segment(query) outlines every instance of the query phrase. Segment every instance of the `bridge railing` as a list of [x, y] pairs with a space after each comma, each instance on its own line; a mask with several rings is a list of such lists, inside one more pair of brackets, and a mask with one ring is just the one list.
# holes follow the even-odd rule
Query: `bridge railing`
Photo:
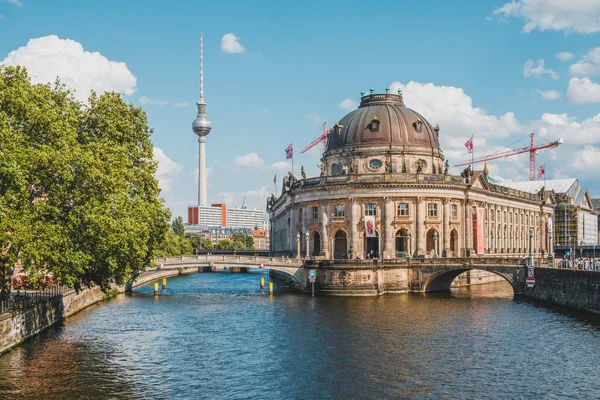
[[210, 255], [206, 254], [204, 255], [182, 256], [162, 258], [155, 259], [155, 262], [165, 265], [173, 264], [192, 263], [200, 262], [204, 261], [209, 262], [230, 262], [254, 264], [259, 265], [263, 263], [267, 264], [272, 263], [288, 265], [297, 265], [301, 263], [301, 261], [294, 258], [280, 257], [250, 256], [246, 255], [216, 254], [212, 254]]
[[319, 260], [304, 260], [304, 266], [309, 268], [324, 267], [348, 266], [353, 267], [386, 266], [441, 265], [465, 265], [469, 266], [476, 265], [511, 265], [515, 266], [526, 265], [526, 259], [519, 257], [508, 257], [504, 258], [496, 257], [478, 257], [448, 258], [436, 257], [434, 258], [388, 259], [355, 259], [351, 260], [347, 259]]

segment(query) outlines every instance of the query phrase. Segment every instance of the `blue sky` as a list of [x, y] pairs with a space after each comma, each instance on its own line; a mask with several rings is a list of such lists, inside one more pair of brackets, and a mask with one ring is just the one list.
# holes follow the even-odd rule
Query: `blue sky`
[[[191, 129], [199, 87], [199, 34], [204, 33], [205, 94], [213, 129], [207, 139], [208, 201], [240, 205], [244, 194], [251, 207], [264, 208], [264, 199], [273, 189], [273, 176], [286, 174], [284, 149], [292, 140], [296, 149], [295, 166], [305, 165], [308, 175], [318, 174], [319, 155], [316, 150], [300, 156], [299, 150], [316, 136], [324, 120], [333, 123], [349, 111], [339, 106], [345, 100], [359, 101], [360, 91], [374, 87], [378, 93], [390, 86], [404, 90], [406, 105], [422, 113], [433, 124], [440, 123], [442, 146], [451, 164], [468, 159], [463, 143], [474, 133], [476, 156], [494, 152], [534, 131], [540, 143], [564, 136], [565, 146], [539, 154], [538, 164], [546, 163], [548, 178], [579, 177], [594, 195], [600, 195], [600, 180], [593, 172], [600, 149], [600, 1], [527, 0], [515, 1], [430, 1], [414, 2], [308, 1], [304, 2], [240, 1], [216, 2], [186, 1], [164, 2], [0, 0], [0, 62], [25, 64], [40, 82], [56, 74], [86, 96], [90, 88], [123, 91], [127, 100], [144, 108], [153, 129], [164, 199], [176, 215], [185, 215], [186, 206], [196, 201], [197, 140]], [[528, 179], [528, 156], [524, 155], [490, 165], [491, 172], [501, 179]], [[245, 51], [232, 54], [221, 46], [225, 34], [233, 34]]]

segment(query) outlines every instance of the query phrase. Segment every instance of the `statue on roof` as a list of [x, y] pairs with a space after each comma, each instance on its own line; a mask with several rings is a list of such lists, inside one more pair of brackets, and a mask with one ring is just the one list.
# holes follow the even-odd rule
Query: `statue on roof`
[[326, 163], [324, 160], [318, 167], [320, 168], [321, 172], [320, 176], [326, 176], [327, 174], [327, 168]]
[[445, 161], [444, 170], [444, 175], [447, 176], [448, 176], [449, 170], [449, 164], [448, 160]]
[[306, 180], [307, 177], [303, 166], [301, 166], [301, 175], [302, 179]]

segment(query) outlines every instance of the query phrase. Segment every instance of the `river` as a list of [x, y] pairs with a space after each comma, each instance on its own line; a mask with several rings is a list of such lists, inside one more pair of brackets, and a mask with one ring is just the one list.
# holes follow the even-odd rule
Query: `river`
[[281, 291], [272, 297], [258, 291], [260, 273], [240, 274], [218, 272], [169, 279], [167, 290], [155, 298], [150, 285], [139, 287], [132, 293], [91, 307], [0, 357], [0, 399], [265, 399], [478, 398], [499, 399], [512, 398], [600, 398], [600, 322], [594, 317], [574, 314], [513, 300], [511, 287], [503, 282], [455, 290], [450, 294], [420, 295], [388, 295], [376, 298], [344, 298], [316, 297]]

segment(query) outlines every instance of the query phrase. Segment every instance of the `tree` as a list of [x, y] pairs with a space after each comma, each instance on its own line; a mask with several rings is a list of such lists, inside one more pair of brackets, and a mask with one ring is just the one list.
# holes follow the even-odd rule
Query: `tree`
[[176, 234], [173, 230], [169, 229], [167, 232], [164, 243], [157, 249], [157, 257], [168, 257], [173, 256], [188, 255], [193, 253], [193, 249], [191, 243], [184, 238]]
[[190, 243], [193, 249], [194, 250], [198, 251], [205, 250], [209, 250], [213, 248], [212, 243], [209, 241], [203, 238], [201, 238], [199, 234], [188, 233], [184, 236]]
[[179, 236], [184, 237], [185, 235], [185, 227], [182, 216], [177, 216], [172, 222], [171, 227], [175, 234]]
[[246, 249], [254, 249], [254, 240], [252, 235], [236, 233], [235, 233], [231, 235], [231, 240], [234, 241], [242, 243], [241, 248]]
[[121, 284], [136, 278], [155, 257], [157, 250], [165, 240], [170, 213], [159, 198], [158, 183], [154, 176], [157, 165], [153, 160], [153, 150], [146, 116], [142, 109], [125, 103], [118, 93], [92, 94], [86, 104], [80, 103], [59, 81], [52, 85], [32, 85], [24, 67], [0, 67], [0, 280], [0, 297], [7, 297], [7, 280], [17, 259], [21, 261], [26, 272], [50, 272], [62, 282], [78, 289], [85, 285], [96, 284], [107, 290], [112, 283]]

